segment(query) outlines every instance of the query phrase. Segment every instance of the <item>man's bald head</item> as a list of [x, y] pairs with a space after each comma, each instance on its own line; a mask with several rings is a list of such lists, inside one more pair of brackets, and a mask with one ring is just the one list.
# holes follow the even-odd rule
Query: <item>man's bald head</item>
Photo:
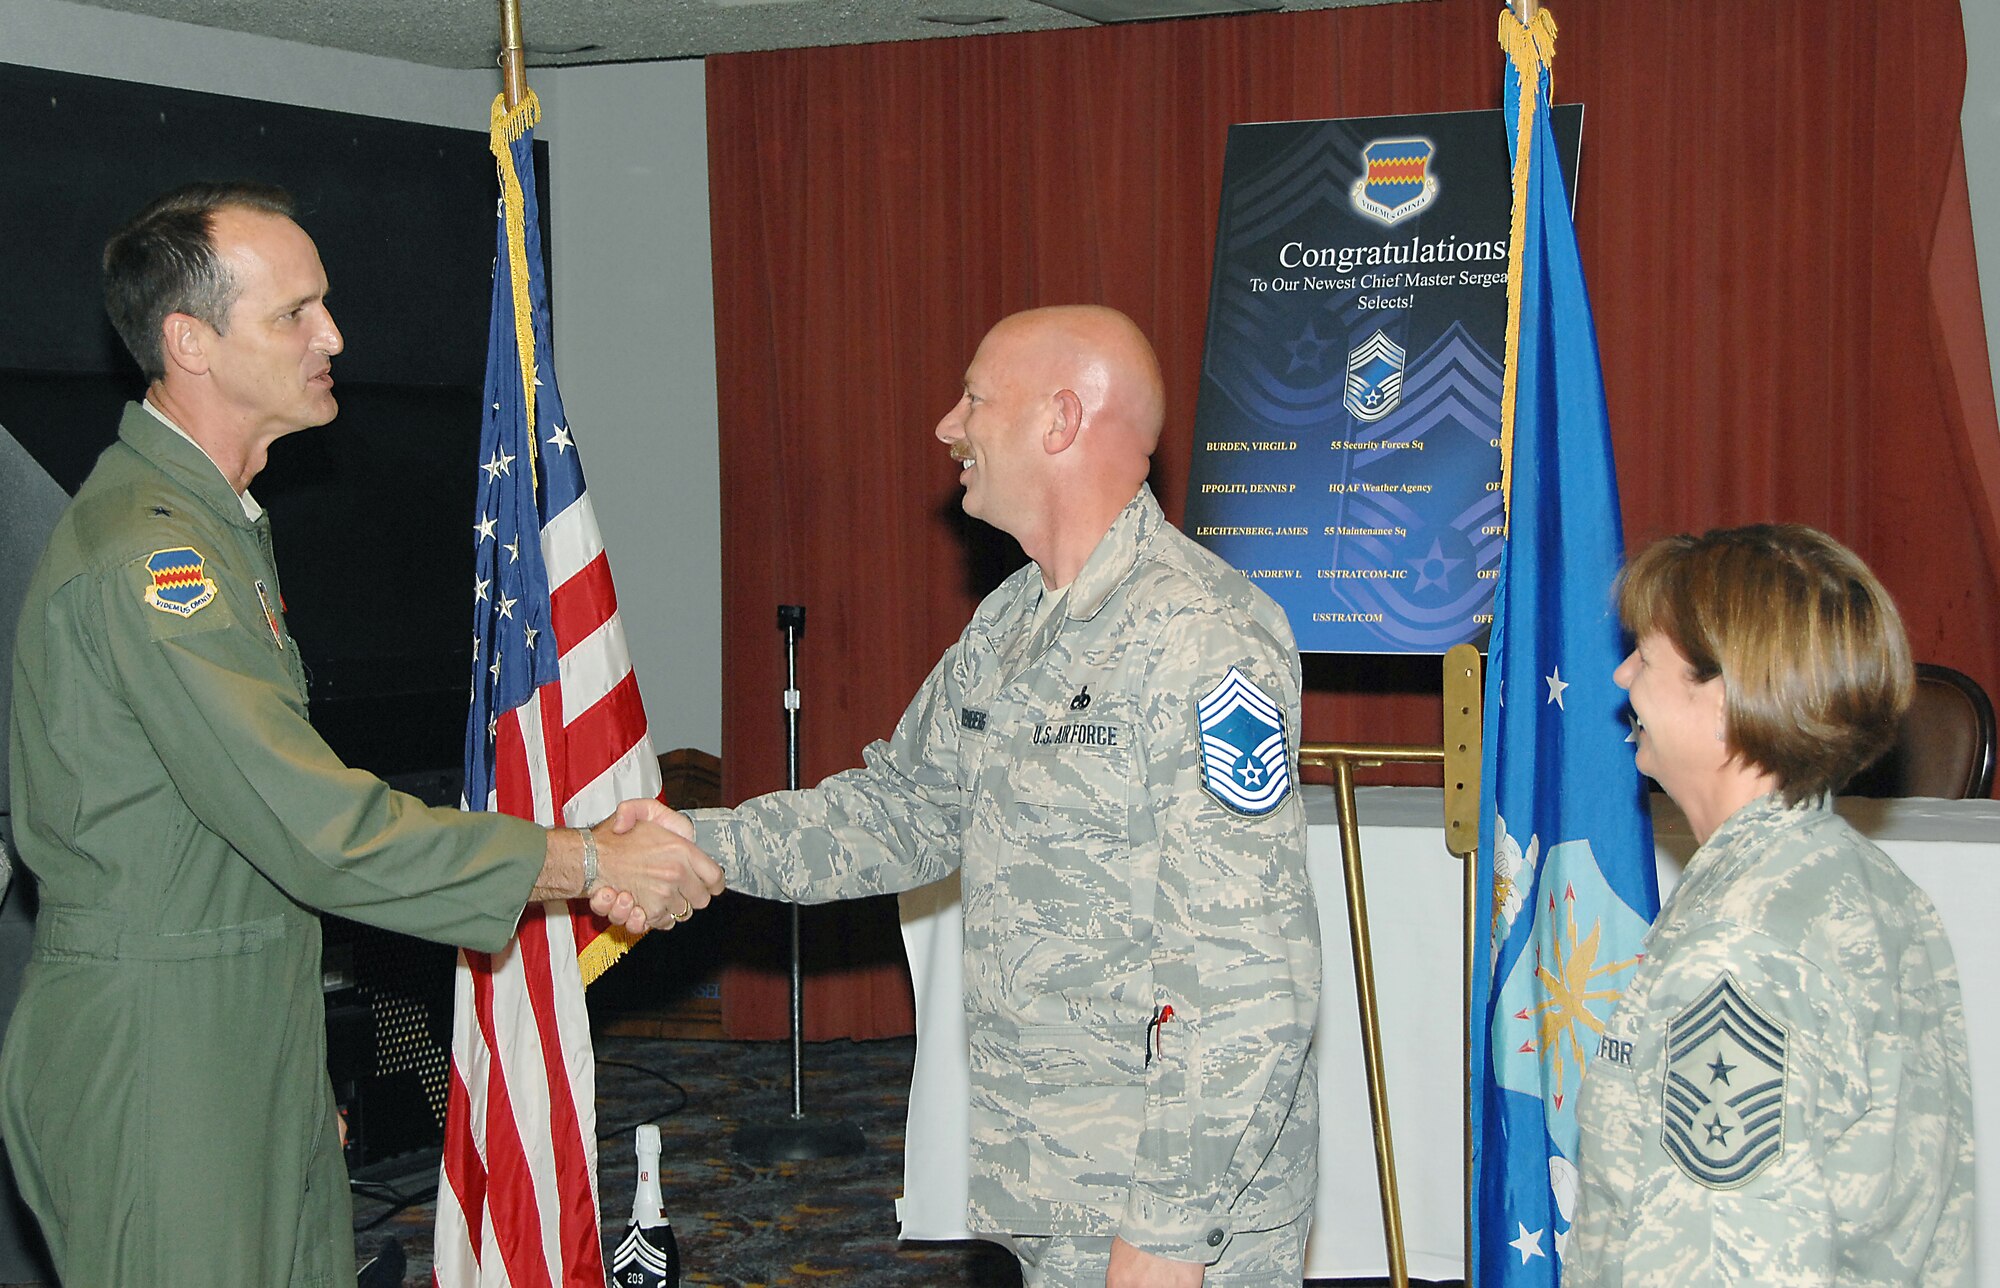
[[1006, 342], [1014, 360], [1022, 364], [1016, 374], [1052, 393], [1065, 388], [1076, 394], [1086, 424], [1098, 427], [1099, 436], [1125, 439], [1116, 446], [1148, 460], [1156, 448], [1164, 421], [1164, 389], [1158, 362], [1150, 342], [1130, 318], [1116, 309], [1097, 305], [1069, 305], [1031, 309], [1006, 317], [989, 332], [987, 343]]
[[1157, 360], [1142, 331], [1123, 313], [1101, 306], [1064, 306], [1030, 310], [1005, 318], [987, 333], [966, 372], [963, 398], [938, 424], [936, 433], [960, 463], [965, 511], [1015, 536], [1055, 585], [1064, 585], [1146, 479], [1164, 421], [1164, 390]]

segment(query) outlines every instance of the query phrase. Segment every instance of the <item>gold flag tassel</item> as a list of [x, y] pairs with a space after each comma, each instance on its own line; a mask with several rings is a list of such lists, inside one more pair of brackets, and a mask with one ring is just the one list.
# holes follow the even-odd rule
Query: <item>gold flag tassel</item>
[[620, 959], [638, 940], [622, 926], [612, 926], [592, 940], [579, 954], [578, 960], [581, 979], [586, 988]]
[[1549, 11], [1538, 7], [1524, 23], [1509, 9], [1503, 9], [1499, 18], [1499, 41], [1517, 74], [1520, 86], [1513, 170], [1500, 445], [1503, 529], [1511, 526], [1512, 452], [1516, 413], [1522, 289], [1532, 131], [1539, 96], [1541, 71], [1552, 66], [1558, 25]]
[[506, 107], [506, 95], [497, 95], [492, 106], [489, 147], [496, 160], [507, 229], [507, 268], [511, 279], [515, 333], [522, 379], [530, 477], [538, 491], [539, 477], [536, 467], [536, 372], [525, 231], [525, 203], [522, 185], [513, 163], [511, 147], [540, 121], [539, 99], [530, 89], [511, 110]]
[[[521, 180], [513, 162], [511, 147], [540, 122], [539, 100], [532, 90], [525, 90], [513, 109], [506, 106], [507, 94], [496, 95], [491, 111], [490, 149], [496, 160], [507, 230], [507, 266], [512, 286], [514, 327], [522, 378], [530, 476], [539, 489], [535, 424], [537, 379], [525, 231], [525, 199]], [[621, 927], [610, 927], [583, 948], [577, 957], [582, 983], [588, 987], [630, 949], [638, 939]]]

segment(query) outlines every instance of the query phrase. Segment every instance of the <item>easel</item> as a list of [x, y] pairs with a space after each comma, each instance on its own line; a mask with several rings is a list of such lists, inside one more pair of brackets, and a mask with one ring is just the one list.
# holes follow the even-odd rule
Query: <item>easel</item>
[[[1482, 666], [1477, 648], [1461, 643], [1446, 653], [1443, 665], [1443, 745], [1435, 746], [1375, 744], [1305, 743], [1300, 748], [1300, 766], [1333, 771], [1359, 1016], [1390, 1281], [1394, 1288], [1408, 1288], [1409, 1279], [1388, 1107], [1353, 777], [1355, 768], [1393, 764], [1441, 764], [1444, 769], [1444, 816], [1446, 848], [1463, 862], [1463, 984], [1469, 1006], [1480, 906], [1476, 885], [1481, 751]], [[1464, 1148], [1467, 1195], [1471, 1181], [1471, 1144], [1468, 1118]]]

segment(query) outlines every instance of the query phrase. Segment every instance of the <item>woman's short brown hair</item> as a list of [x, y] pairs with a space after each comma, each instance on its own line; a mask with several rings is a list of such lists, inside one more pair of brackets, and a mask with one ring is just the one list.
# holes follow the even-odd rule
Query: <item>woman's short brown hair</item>
[[1883, 586], [1853, 552], [1814, 528], [1790, 524], [1753, 526], [1661, 539], [1630, 560], [1619, 580], [1618, 599], [1622, 622], [1636, 637], [1658, 631], [1690, 661], [1697, 683], [1720, 675], [1724, 681], [1728, 745], [1744, 761], [1775, 776], [1784, 799], [1793, 804], [1839, 788], [1890, 746], [1911, 699], [1915, 676], [1901, 616]]

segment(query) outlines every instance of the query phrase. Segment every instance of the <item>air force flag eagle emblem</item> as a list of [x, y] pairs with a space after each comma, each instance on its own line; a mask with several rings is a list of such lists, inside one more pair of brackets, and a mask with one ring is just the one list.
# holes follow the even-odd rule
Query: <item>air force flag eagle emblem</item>
[[1214, 798], [1235, 812], [1253, 816], [1268, 814], [1282, 803], [1292, 787], [1282, 709], [1234, 666], [1197, 704], [1203, 786]]

